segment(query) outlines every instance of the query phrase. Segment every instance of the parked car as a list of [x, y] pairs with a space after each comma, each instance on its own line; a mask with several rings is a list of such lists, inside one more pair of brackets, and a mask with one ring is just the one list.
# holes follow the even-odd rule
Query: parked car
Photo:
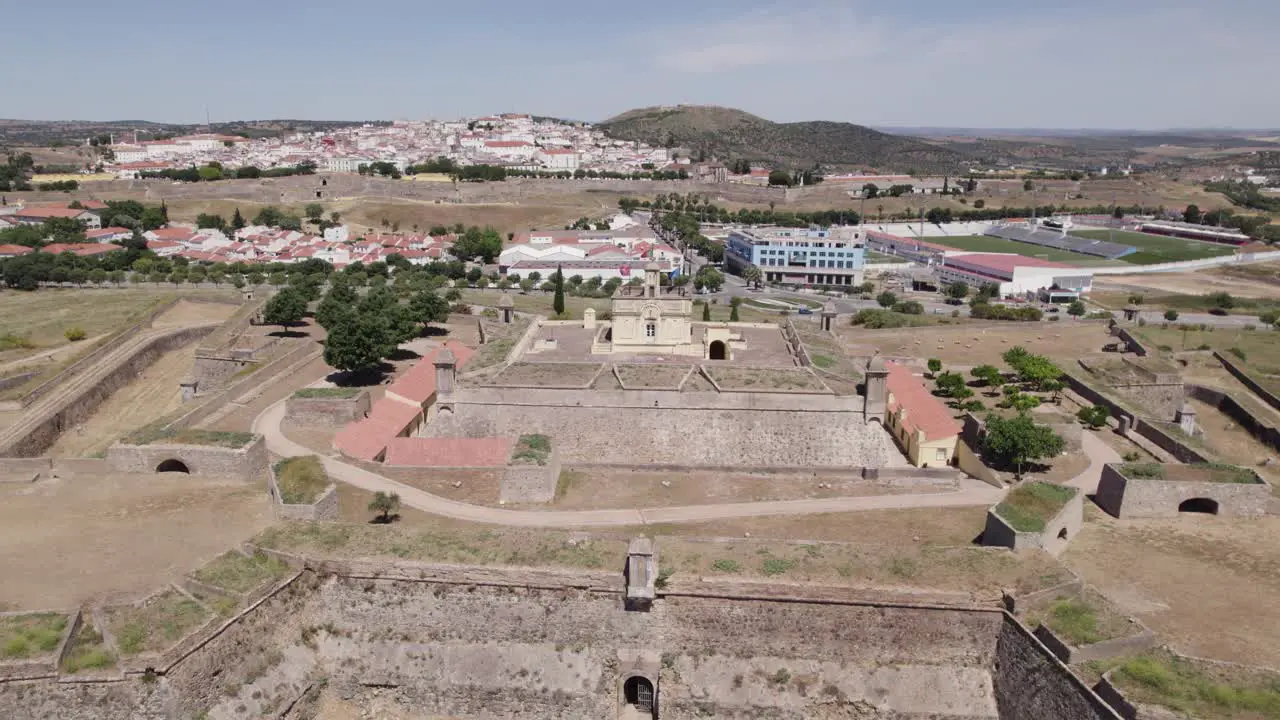
[[813, 313], [812, 309], [805, 307], [800, 307], [796, 314], [803, 315], [812, 315]]

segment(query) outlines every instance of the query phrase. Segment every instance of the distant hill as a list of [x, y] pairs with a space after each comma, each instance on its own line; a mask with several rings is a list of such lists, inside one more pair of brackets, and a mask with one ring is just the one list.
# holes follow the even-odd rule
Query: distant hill
[[859, 169], [902, 172], [943, 173], [963, 171], [970, 161], [967, 155], [952, 149], [924, 143], [912, 138], [888, 134], [850, 123], [820, 121], [776, 123], [739, 110], [712, 106], [683, 106], [655, 107], [632, 110], [600, 123], [599, 127], [614, 138], [646, 142], [654, 146], [681, 147], [727, 162], [743, 159], [787, 170], [812, 168], [816, 165], [837, 170]]
[[364, 121], [321, 121], [285, 119], [215, 123], [210, 125], [163, 123], [139, 120], [105, 121], [43, 121], [0, 119], [0, 146], [31, 146], [57, 144], [80, 144], [87, 138], [104, 134], [114, 136], [117, 143], [131, 140], [135, 131], [140, 139], [189, 134], [210, 131], [215, 133], [241, 135], [252, 138], [274, 137], [295, 132], [314, 132], [363, 124]]

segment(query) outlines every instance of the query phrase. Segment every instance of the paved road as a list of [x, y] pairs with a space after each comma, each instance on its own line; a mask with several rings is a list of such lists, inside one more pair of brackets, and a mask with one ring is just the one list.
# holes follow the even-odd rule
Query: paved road
[[[1109, 463], [1121, 463], [1123, 459], [1118, 452], [1108, 445], [1094, 432], [1086, 430], [1082, 434], [1082, 451], [1090, 458], [1091, 465], [1066, 484], [1078, 488], [1086, 494], [1095, 494], [1099, 484], [1103, 466]], [[1101, 432], [1111, 432], [1108, 428]]]
[[[1003, 497], [1003, 491], [976, 481], [962, 480], [962, 490], [940, 493], [797, 500], [637, 509], [562, 511], [520, 511], [467, 504], [447, 499], [412, 487], [331, 457], [323, 457], [322, 461], [330, 477], [368, 491], [396, 492], [405, 506], [429, 513], [466, 521], [512, 526], [547, 528], [630, 526], [658, 523], [691, 522], [754, 517], [909, 508], [983, 506], [995, 504]], [[284, 457], [311, 455], [313, 451], [286, 438], [279, 427], [286, 411], [282, 400], [268, 408], [255, 419], [252, 430], [263, 435], [269, 451]]]

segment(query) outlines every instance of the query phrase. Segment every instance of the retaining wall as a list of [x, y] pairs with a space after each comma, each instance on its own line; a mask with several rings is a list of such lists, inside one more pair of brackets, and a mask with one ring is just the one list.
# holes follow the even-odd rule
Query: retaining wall
[[370, 396], [368, 390], [363, 390], [352, 398], [310, 398], [291, 396], [286, 401], [286, 413], [284, 421], [297, 426], [322, 427], [341, 427], [367, 416], [371, 407]]
[[269, 489], [273, 502], [275, 514], [278, 519], [319, 521], [320, 520], [337, 520], [339, 516], [339, 508], [335, 485], [331, 484], [315, 502], [310, 504], [288, 504], [283, 502], [273, 469], [268, 477]]
[[1179, 515], [1179, 506], [1182, 502], [1197, 498], [1211, 499], [1218, 502], [1218, 515], [1240, 517], [1255, 517], [1268, 514], [1272, 498], [1271, 487], [1254, 472], [1257, 484], [1176, 481], [1126, 477], [1114, 463], [1104, 466], [1095, 499], [1096, 505], [1116, 518], [1175, 517]]
[[1267, 445], [1280, 452], [1280, 430], [1270, 424], [1239, 403], [1234, 397], [1220, 390], [1189, 384], [1188, 390], [1191, 397], [1213, 406], [1236, 422], [1260, 442]]
[[1280, 397], [1261, 385], [1246, 369], [1220, 352], [1215, 350], [1212, 354], [1223, 366], [1229, 372], [1261, 399], [1275, 409], [1280, 410]]
[[1135, 654], [1154, 647], [1157, 643], [1157, 639], [1153, 632], [1138, 624], [1139, 634], [1116, 638], [1078, 647], [1069, 644], [1045, 625], [1041, 625], [1035, 629], [1034, 634], [1058, 659], [1067, 664], [1074, 664], [1110, 658], [1130, 654]]
[[[34, 457], [52, 446], [63, 432], [87, 420], [103, 401], [138, 377], [140, 373], [165, 353], [186, 345], [212, 331], [216, 326], [208, 326], [182, 329], [158, 336], [143, 345], [131, 356], [110, 370], [93, 384], [75, 394], [67, 396], [63, 405], [28, 431], [25, 435], [16, 438], [5, 447], [0, 448], [0, 455]], [[84, 372], [93, 372], [92, 368]]]
[[1024, 626], [1011, 616], [1006, 616], [997, 644], [996, 653], [997, 672], [993, 673], [993, 686], [1001, 718], [1047, 720], [1119, 720], [1120, 716], [1085, 685]]
[[1022, 550], [1030, 548], [1039, 548], [1056, 556], [1066, 549], [1069, 542], [1079, 531], [1083, 525], [1083, 504], [1084, 494], [1078, 491], [1054, 517], [1045, 522], [1045, 529], [1040, 532], [1030, 532], [1018, 531], [997, 513], [995, 505], [988, 510], [985, 528], [983, 534], [983, 545], [1008, 547], [1016, 550]]
[[200, 445], [167, 444], [133, 445], [118, 443], [108, 448], [107, 465], [113, 472], [134, 473], [154, 473], [162, 462], [172, 459], [180, 461], [185, 464], [191, 474], [203, 475], [229, 476], [249, 480], [258, 480], [269, 474], [267, 453], [264, 438], [260, 435], [243, 448], [230, 448]]
[[501, 479], [499, 501], [503, 503], [548, 503], [554, 500], [562, 467], [558, 450], [554, 445], [552, 451], [545, 465], [513, 463], [506, 466]]

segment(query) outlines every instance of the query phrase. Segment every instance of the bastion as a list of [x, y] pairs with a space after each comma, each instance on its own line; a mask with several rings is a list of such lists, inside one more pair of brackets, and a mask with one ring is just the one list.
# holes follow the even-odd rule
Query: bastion
[[320, 713], [320, 687], [357, 706], [391, 701], [410, 716], [570, 718], [861, 718], [885, 720], [1113, 720], [1118, 717], [1014, 618], [1000, 609], [789, 599], [760, 599], [714, 593], [660, 593], [644, 612], [624, 609], [621, 573], [490, 572], [457, 566], [385, 567], [376, 578], [321, 564], [289, 577], [279, 588], [219, 628], [207, 641], [153, 675], [129, 675], [108, 680], [0, 682], [0, 717], [27, 720], [91, 717], [103, 720], [273, 717], [290, 707], [288, 717], [311, 718]]
[[1189, 464], [1127, 463], [1104, 465], [1095, 501], [1101, 508], [1116, 518], [1174, 517], [1183, 512], [1195, 512], [1226, 516], [1255, 517], [1267, 514], [1272, 495], [1271, 486], [1250, 469], [1220, 464]]

